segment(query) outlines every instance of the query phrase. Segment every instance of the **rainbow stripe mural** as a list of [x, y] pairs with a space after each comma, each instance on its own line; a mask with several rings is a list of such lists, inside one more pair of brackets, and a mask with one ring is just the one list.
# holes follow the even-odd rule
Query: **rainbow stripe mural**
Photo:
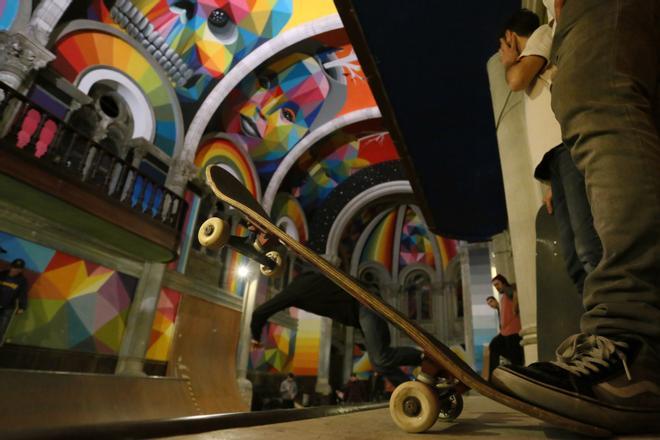
[[[153, 113], [155, 130], [153, 139], [148, 139], [171, 157], [183, 137], [183, 125], [178, 104], [167, 91], [171, 89], [169, 82], [161, 77], [157, 72], [154, 65], [142, 55], [142, 53], [125, 40], [109, 32], [91, 29], [74, 31], [60, 37], [51, 50], [57, 57], [51, 64], [54, 70], [71, 82], [77, 85], [83, 77], [98, 68], [103, 68], [121, 72], [120, 76], [127, 86], [138, 86]], [[145, 115], [135, 115], [137, 120]]]
[[146, 357], [148, 359], [160, 361], [167, 361], [175, 330], [175, 322], [178, 310], [178, 306], [181, 299], [181, 294], [174, 290], [167, 288], [162, 288], [160, 294], [151, 334], [149, 346], [147, 350]]
[[18, 15], [20, 9], [20, 5], [21, 1], [17, 0], [0, 0], [0, 30], [6, 30], [10, 29]]
[[442, 266], [444, 270], [451, 260], [457, 255], [458, 249], [458, 242], [455, 240], [442, 237], [436, 235], [435, 237], [439, 247], [442, 261]]
[[356, 343], [353, 348], [353, 354], [352, 352], [353, 360], [352, 373], [355, 373], [358, 378], [362, 380], [367, 380], [371, 375], [373, 371], [373, 367], [368, 356], [368, 352], [364, 350]]
[[[227, 262], [223, 279], [223, 285], [227, 292], [239, 297], [243, 296], [247, 280], [247, 279], [238, 275], [237, 269], [242, 266], [246, 265], [250, 263], [250, 259], [232, 250], [228, 249], [227, 252]], [[244, 226], [237, 224], [232, 233], [234, 235], [247, 235], [247, 230]]]
[[97, 353], [117, 354], [123, 335], [129, 308], [137, 285], [137, 279], [94, 263], [0, 232], [0, 246], [7, 250], [7, 259], [22, 258], [26, 261], [26, 276], [29, 282], [28, 307], [25, 313], [15, 317], [7, 333], [7, 341], [11, 343], [57, 349], [65, 349]]
[[279, 221], [284, 218], [289, 219], [294, 223], [298, 234], [299, 241], [303, 243], [307, 241], [309, 237], [308, 225], [305, 213], [298, 201], [288, 193], [279, 193], [275, 198], [271, 212], [271, 218], [274, 220], [275, 224], [279, 224]]
[[204, 139], [199, 147], [194, 160], [195, 165], [200, 168], [202, 174], [206, 167], [212, 164], [219, 164], [224, 165], [230, 169], [233, 173], [255, 197], [257, 200], [261, 200], [261, 192], [260, 183], [254, 165], [245, 150], [237, 145], [234, 140], [216, 135]]
[[316, 376], [318, 371], [319, 352], [320, 344], [321, 318], [314, 314], [301, 310], [293, 310], [291, 313], [298, 317], [298, 326], [296, 338], [296, 345], [292, 368], [293, 373], [302, 376]]
[[391, 209], [381, 220], [372, 232], [363, 250], [360, 258], [360, 262], [373, 261], [378, 262], [384, 266], [391, 274], [392, 270], [392, 259], [394, 235], [396, 226], [397, 214], [396, 209]]

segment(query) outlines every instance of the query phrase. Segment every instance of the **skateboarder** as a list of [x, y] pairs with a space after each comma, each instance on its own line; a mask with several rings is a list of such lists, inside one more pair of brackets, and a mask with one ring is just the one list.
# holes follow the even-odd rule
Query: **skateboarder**
[[552, 106], [561, 126], [562, 136], [579, 170], [584, 176], [596, 230], [602, 242], [603, 258], [586, 279], [584, 291], [585, 312], [581, 319], [581, 331], [560, 344], [555, 362], [543, 362], [524, 367], [497, 368], [494, 372], [494, 382], [503, 389], [525, 400], [569, 417], [606, 423], [619, 433], [660, 431], [660, 263], [660, 87], [660, 4], [651, 1], [555, 0], [558, 21], [551, 58], [557, 62], [558, 70], [553, 82]]
[[[319, 273], [310, 271], [302, 274], [278, 294], [255, 309], [252, 315], [251, 328], [253, 346], [259, 346], [262, 329], [270, 316], [289, 307], [295, 307], [312, 313], [330, 318], [345, 325], [362, 329], [370, 361], [375, 369], [386, 377], [395, 386], [410, 379], [401, 371], [400, 366], [415, 366], [420, 364], [422, 352], [412, 347], [391, 347], [390, 334], [387, 322], [378, 315], [362, 305], [355, 299], [334, 283]], [[378, 294], [377, 286], [364, 286], [373, 293]]]

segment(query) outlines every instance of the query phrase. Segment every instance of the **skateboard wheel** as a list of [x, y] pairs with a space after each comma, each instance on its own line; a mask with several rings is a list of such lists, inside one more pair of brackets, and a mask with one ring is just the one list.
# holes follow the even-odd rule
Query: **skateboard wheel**
[[450, 392], [441, 394], [439, 397], [439, 415], [438, 417], [440, 421], [449, 422], [453, 421], [461, 415], [463, 408], [463, 400], [462, 395], [451, 390]]
[[228, 242], [230, 235], [230, 226], [226, 221], [216, 217], [213, 217], [206, 220], [200, 227], [198, 233], [198, 239], [201, 245], [210, 249], [215, 250], [219, 249]]
[[399, 428], [407, 432], [416, 433], [427, 431], [438, 419], [440, 409], [439, 406], [439, 397], [436, 391], [421, 382], [413, 381], [403, 383], [396, 388], [390, 399], [390, 413], [392, 418]]
[[276, 267], [274, 269], [270, 269], [264, 265], [260, 265], [260, 270], [262, 274], [268, 277], [277, 276], [282, 272], [282, 258], [279, 252], [275, 251], [271, 251], [266, 253], [266, 257], [270, 258], [272, 260], [276, 263]]

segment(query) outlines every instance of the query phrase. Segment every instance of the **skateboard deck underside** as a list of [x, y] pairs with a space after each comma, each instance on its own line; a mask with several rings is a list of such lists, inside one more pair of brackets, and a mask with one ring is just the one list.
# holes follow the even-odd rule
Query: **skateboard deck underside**
[[259, 230], [276, 237], [281, 243], [306, 261], [314, 266], [358, 301], [376, 312], [404, 332], [441, 368], [468, 387], [493, 400], [536, 418], [577, 433], [595, 437], [608, 437], [612, 434], [605, 429], [573, 420], [535, 406], [503, 393], [490, 385], [448, 347], [409, 320], [400, 312], [376, 296], [363, 289], [355, 280], [297, 241], [273, 224], [263, 208], [242, 184], [227, 171], [218, 166], [210, 166], [206, 170], [207, 182], [218, 199], [236, 208]]

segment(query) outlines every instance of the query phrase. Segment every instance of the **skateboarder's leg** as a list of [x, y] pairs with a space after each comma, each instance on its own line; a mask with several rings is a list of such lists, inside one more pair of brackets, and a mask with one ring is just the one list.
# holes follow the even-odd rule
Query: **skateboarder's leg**
[[558, 75], [553, 86], [553, 107], [562, 127], [563, 136], [579, 169], [584, 175], [596, 230], [603, 245], [603, 259], [586, 280], [584, 295], [585, 312], [581, 322], [582, 334], [570, 338], [559, 347], [557, 362], [534, 364], [527, 368], [497, 369], [494, 373], [497, 384], [522, 398], [568, 416], [610, 428], [622, 433], [643, 430], [660, 430], [660, 251], [660, 140], [658, 136], [660, 35], [660, 3], [641, 0], [606, 2], [599, 0], [566, 1], [556, 34]]
[[374, 312], [363, 306], [360, 306], [359, 317], [361, 328], [365, 338], [366, 346], [370, 360], [376, 370], [383, 373], [391, 372], [398, 369], [399, 366], [415, 366], [420, 364], [422, 352], [414, 347], [391, 347], [391, 342], [389, 328], [387, 322]]

